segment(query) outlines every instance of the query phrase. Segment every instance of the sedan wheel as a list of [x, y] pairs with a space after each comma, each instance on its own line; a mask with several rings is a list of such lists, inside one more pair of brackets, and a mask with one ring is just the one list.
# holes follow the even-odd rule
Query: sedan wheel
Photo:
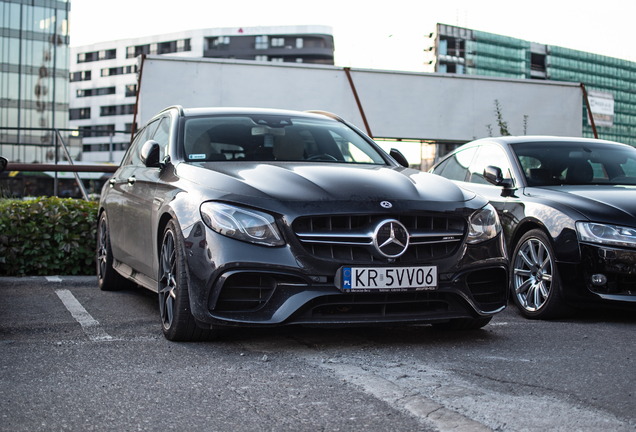
[[215, 336], [217, 332], [209, 329], [200, 329], [190, 311], [189, 296], [185, 266], [185, 260], [176, 226], [172, 220], [165, 229], [160, 254], [160, 269], [158, 290], [161, 321], [164, 335], [170, 341], [189, 341], [208, 340]]
[[536, 229], [530, 231], [523, 236], [517, 245], [512, 257], [513, 269], [511, 276], [512, 280], [511, 286], [513, 299], [523, 315], [529, 318], [545, 319], [558, 317], [565, 313], [567, 306], [563, 299], [553, 251], [549, 239], [543, 231]]

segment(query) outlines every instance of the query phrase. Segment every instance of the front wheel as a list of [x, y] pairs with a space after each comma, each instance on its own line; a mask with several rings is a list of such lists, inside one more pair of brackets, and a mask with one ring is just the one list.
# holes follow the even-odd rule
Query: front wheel
[[166, 338], [171, 341], [198, 341], [212, 339], [218, 332], [208, 329], [202, 329], [196, 323], [190, 309], [188, 286], [185, 267], [185, 259], [178, 231], [174, 222], [170, 221], [165, 229], [162, 242], [160, 257], [160, 270], [158, 291], [159, 295], [159, 302], [163, 333]]
[[515, 248], [512, 258], [511, 288], [513, 301], [526, 318], [542, 319], [556, 318], [564, 315], [569, 308], [564, 300], [554, 254], [549, 237], [541, 230], [535, 229], [526, 233], [520, 240]]

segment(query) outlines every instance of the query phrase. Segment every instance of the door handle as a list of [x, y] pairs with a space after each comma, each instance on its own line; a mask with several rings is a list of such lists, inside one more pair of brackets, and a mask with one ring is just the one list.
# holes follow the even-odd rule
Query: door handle
[[136, 178], [133, 176], [127, 179], [128, 184], [132, 186], [136, 182]]

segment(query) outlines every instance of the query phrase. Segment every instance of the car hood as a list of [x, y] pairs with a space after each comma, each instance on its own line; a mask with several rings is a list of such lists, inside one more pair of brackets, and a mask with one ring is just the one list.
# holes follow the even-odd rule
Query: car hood
[[532, 196], [545, 198], [564, 204], [576, 210], [586, 217], [593, 221], [613, 223], [633, 226], [636, 222], [636, 186], [613, 186], [596, 185], [592, 186], [557, 186], [537, 188], [527, 188], [525, 192]]
[[370, 165], [354, 165], [311, 163], [261, 163], [231, 162], [213, 163], [179, 164], [176, 168], [177, 176], [208, 188], [234, 195], [241, 195], [272, 199], [280, 201], [356, 201], [383, 200], [394, 201], [398, 200], [452, 202], [465, 202], [474, 198], [475, 194], [460, 188], [453, 183], [436, 175], [399, 167], [389, 167]]

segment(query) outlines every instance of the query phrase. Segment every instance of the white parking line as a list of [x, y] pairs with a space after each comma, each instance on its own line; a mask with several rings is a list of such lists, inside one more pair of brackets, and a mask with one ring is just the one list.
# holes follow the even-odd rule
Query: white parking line
[[78, 301], [69, 290], [63, 289], [55, 291], [67, 309], [80, 325], [88, 337], [93, 341], [97, 341], [112, 340], [112, 337], [106, 333], [100, 325], [98, 321], [93, 318]]

